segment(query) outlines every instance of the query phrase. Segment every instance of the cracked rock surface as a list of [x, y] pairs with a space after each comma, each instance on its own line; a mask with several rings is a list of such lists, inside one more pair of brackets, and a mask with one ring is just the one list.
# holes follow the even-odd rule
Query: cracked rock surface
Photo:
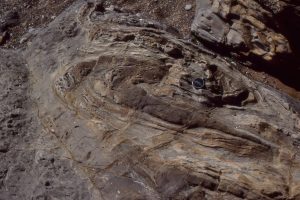
[[[1, 101], [0, 112], [0, 200], [21, 199], [115, 200], [200, 199], [260, 200], [283, 199], [300, 199], [300, 102], [271, 87], [244, 76], [238, 69], [243, 66], [236, 60], [214, 52], [201, 45], [178, 38], [169, 26], [134, 14], [99, 3], [77, 1], [46, 27], [40, 30], [24, 50], [0, 50]], [[236, 23], [243, 27], [239, 20], [248, 19], [247, 23], [259, 23], [251, 25], [251, 34], [259, 33], [263, 25], [246, 15], [241, 19], [235, 19], [231, 25], [221, 23], [221, 15], [228, 16], [229, 9], [244, 13], [243, 9], [233, 9], [229, 1], [197, 1], [198, 12], [191, 29], [202, 39], [215, 44], [243, 44], [250, 52], [267, 60], [282, 53], [279, 49], [289, 50], [286, 37], [265, 26], [262, 34], [279, 39], [247, 47], [244, 36], [239, 33], [240, 29], [229, 28]], [[209, 32], [202, 28], [220, 22], [221, 31]], [[272, 8], [274, 13], [279, 12], [275, 4], [270, 4], [266, 1], [260, 1], [259, 5]], [[251, 2], [245, 1], [236, 1], [235, 7]], [[262, 54], [254, 52], [263, 50], [269, 49]]]
[[[255, 57], [257, 59], [262, 59], [269, 62], [284, 55], [288, 55], [292, 53], [289, 41], [293, 41], [296, 39], [290, 34], [283, 35], [281, 28], [286, 21], [288, 16], [290, 20], [299, 20], [299, 14], [288, 14], [284, 13], [288, 10], [295, 13], [299, 12], [299, 8], [295, 6], [296, 2], [290, 1], [275, 1], [271, 0], [257, 1], [247, 0], [243, 1], [239, 0], [197, 0], [197, 13], [192, 26], [192, 31], [194, 35], [204, 41], [209, 43], [214, 46], [222, 46], [230, 49], [243, 55]], [[299, 28], [296, 22], [293, 32], [297, 32]], [[287, 33], [290, 30], [286, 29]]]

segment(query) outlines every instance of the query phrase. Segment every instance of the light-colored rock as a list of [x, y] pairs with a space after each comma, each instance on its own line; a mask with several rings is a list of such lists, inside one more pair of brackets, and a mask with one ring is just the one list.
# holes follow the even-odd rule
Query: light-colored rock
[[192, 9], [192, 5], [190, 4], [186, 4], [184, 9], [188, 11]]

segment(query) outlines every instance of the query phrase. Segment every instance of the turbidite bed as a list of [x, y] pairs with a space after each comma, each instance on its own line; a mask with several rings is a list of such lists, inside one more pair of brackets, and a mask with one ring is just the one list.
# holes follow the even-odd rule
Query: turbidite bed
[[[245, 66], [263, 65], [267, 68], [277, 68], [291, 61], [297, 63], [297, 53], [300, 48], [293, 34], [287, 31], [290, 26], [280, 29], [287, 13], [294, 17], [289, 23], [294, 24], [295, 32], [299, 31], [299, 1], [263, 0], [252, 1], [216, 0], [198, 0], [192, 5], [196, 11], [189, 38], [182, 39], [179, 32], [171, 26], [172, 20], [165, 24], [116, 6], [110, 6], [104, 1], [95, 2], [79, 0], [65, 10], [45, 28], [37, 30], [26, 42], [26, 46], [18, 49], [0, 49], [0, 160], [0, 200], [163, 200], [168, 199], [185, 200], [245, 199], [260, 200], [300, 200], [300, 101], [274, 88], [251, 78], [240, 72]], [[297, 71], [297, 66], [291, 66], [285, 70]]]

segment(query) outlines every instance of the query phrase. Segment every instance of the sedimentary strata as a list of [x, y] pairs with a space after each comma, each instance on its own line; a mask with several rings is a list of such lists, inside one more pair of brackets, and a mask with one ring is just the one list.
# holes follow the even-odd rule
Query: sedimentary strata
[[[222, 1], [216, 0], [197, 0], [197, 13], [191, 29], [194, 35], [201, 40], [208, 43], [216, 48], [226, 48], [232, 52], [243, 56], [252, 57], [257, 60], [261, 59], [270, 63], [274, 62], [292, 55], [291, 44], [297, 53], [298, 43], [295, 35], [299, 32], [298, 22], [300, 18], [299, 13], [299, 5], [294, 1], [274, 1], [268, 0], [256, 1], [226, 0]], [[293, 26], [286, 25], [293, 23]]]
[[[297, 153], [299, 146], [299, 107], [298, 102], [262, 84], [248, 79], [235, 69], [238, 63], [179, 39], [168, 32], [168, 27], [120, 10], [109, 9], [91, 3], [80, 7], [76, 12], [67, 12], [59, 18], [35, 40], [25, 53], [32, 73], [34, 78], [33, 91], [38, 107], [40, 121], [49, 134], [54, 135], [71, 158], [80, 168], [100, 198], [107, 199], [217, 199], [284, 199], [299, 197], [299, 158]], [[195, 88], [193, 81], [198, 78], [205, 80], [205, 85], [201, 88]]]
[[[247, 78], [237, 70], [242, 65], [235, 60], [211, 51], [201, 46], [174, 36], [170, 27], [134, 14], [95, 3], [78, 1], [37, 34], [29, 43], [25, 50], [11, 53], [4, 58], [6, 68], [14, 69], [12, 75], [21, 73], [22, 83], [15, 75], [13, 81], [20, 90], [15, 89], [17, 98], [27, 99], [20, 106], [24, 115], [16, 117], [29, 120], [20, 125], [29, 139], [24, 138], [24, 147], [14, 147], [0, 154], [10, 158], [14, 156], [7, 153], [15, 152], [18, 168], [9, 167], [0, 174], [1, 182], [0, 199], [108, 199], [284, 199], [300, 199], [300, 159], [299, 155], [300, 139], [300, 105], [298, 101], [270, 87]], [[268, 51], [263, 57], [267, 60], [278, 53]], [[12, 137], [20, 144], [21, 137]], [[266, 33], [280, 37], [271, 31]], [[5, 101], [3, 105], [13, 105]]]

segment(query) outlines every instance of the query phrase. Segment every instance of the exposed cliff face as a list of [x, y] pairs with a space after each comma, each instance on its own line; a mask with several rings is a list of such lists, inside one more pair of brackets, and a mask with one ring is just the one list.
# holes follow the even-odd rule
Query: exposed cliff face
[[[1, 166], [0, 199], [173, 199], [300, 199], [300, 116], [300, 102], [268, 86], [250, 79], [238, 70], [242, 65], [234, 59], [177, 37], [169, 26], [143, 17], [98, 3], [78, 1], [37, 34], [24, 50], [16, 52], [0, 50], [3, 79], [11, 85], [12, 92], [2, 97], [3, 113], [8, 106], [12, 118], [10, 123], [5, 121], [5, 114], [0, 126], [9, 125], [2, 133], [2, 138], [8, 146], [5, 151], [0, 151], [5, 161]], [[227, 45], [228, 39], [214, 41], [216, 31], [203, 33], [201, 7], [208, 7], [204, 15], [218, 23], [220, 18], [213, 8], [229, 10], [221, 1], [213, 3], [198, 1], [198, 12], [192, 28], [194, 34], [212, 44]], [[280, 42], [262, 44], [270, 47], [275, 46], [274, 52], [268, 51], [264, 55], [255, 54], [255, 47], [261, 51], [261, 45], [253, 46], [245, 42], [243, 55], [250, 54], [269, 60], [282, 54], [277, 49], [283, 46], [288, 54], [290, 48], [284, 35], [266, 27], [262, 33], [280, 38]], [[238, 28], [232, 39], [244, 39], [245, 35], [239, 35]], [[261, 1], [259, 5], [277, 8], [266, 1]], [[246, 27], [243, 19], [232, 19]], [[252, 33], [261, 31], [253, 25]], [[13, 112], [19, 112], [18, 117], [14, 117]], [[231, 50], [239, 52], [235, 45]], [[8, 129], [18, 133], [11, 135]], [[230, 31], [223, 36], [228, 37]]]

